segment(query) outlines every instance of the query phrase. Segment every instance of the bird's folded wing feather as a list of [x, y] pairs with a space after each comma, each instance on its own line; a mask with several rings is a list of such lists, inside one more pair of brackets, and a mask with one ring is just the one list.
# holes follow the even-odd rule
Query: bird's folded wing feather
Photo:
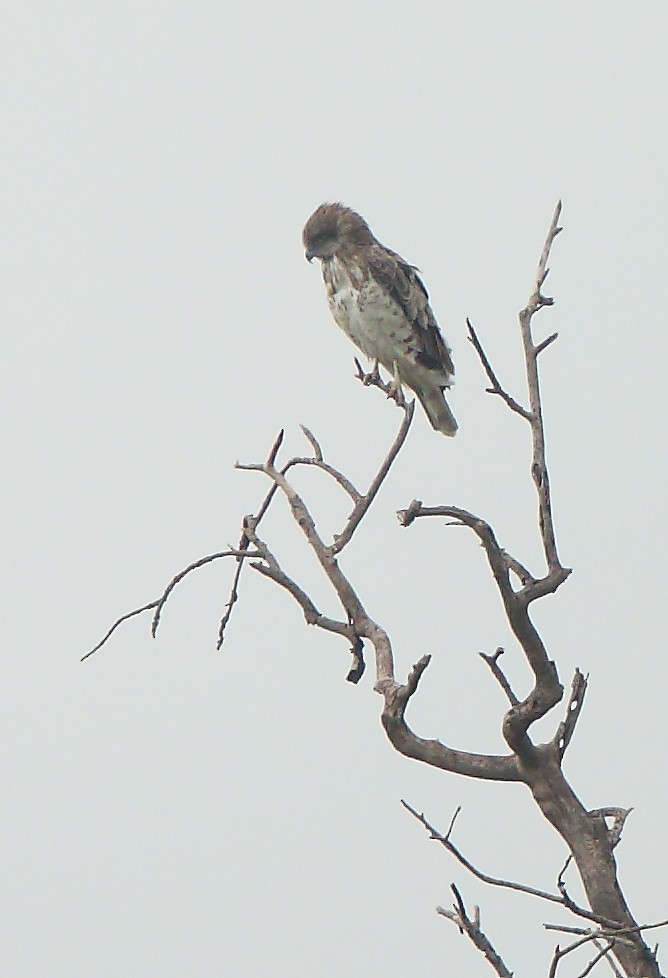
[[417, 359], [430, 369], [443, 369], [453, 376], [455, 371], [450, 352], [439, 329], [428, 301], [428, 293], [415, 268], [407, 263], [396, 253], [379, 244], [373, 244], [368, 250], [368, 261], [370, 273], [397, 303], [408, 320], [416, 327], [415, 332], [420, 341], [420, 349], [416, 350]]

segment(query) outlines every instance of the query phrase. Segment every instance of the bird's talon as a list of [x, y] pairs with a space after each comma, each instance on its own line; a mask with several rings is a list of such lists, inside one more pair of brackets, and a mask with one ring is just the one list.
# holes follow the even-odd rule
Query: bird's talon
[[380, 381], [379, 365], [377, 359], [371, 371], [367, 373], [362, 372], [360, 378], [364, 386], [379, 386]]
[[392, 382], [388, 387], [387, 394], [387, 398], [392, 400], [401, 408], [405, 408], [406, 404], [405, 396], [401, 387], [396, 388]]

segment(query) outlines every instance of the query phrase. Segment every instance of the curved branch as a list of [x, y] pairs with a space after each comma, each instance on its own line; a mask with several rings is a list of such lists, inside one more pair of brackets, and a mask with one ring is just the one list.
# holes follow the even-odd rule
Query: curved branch
[[84, 661], [104, 646], [116, 629], [124, 622], [146, 611], [154, 609], [154, 613], [151, 631], [154, 638], [160, 619], [161, 613], [169, 597], [176, 586], [191, 572], [218, 559], [226, 557], [236, 557], [239, 562], [250, 557], [255, 558], [261, 556], [258, 552], [249, 552], [244, 549], [228, 549], [201, 558], [187, 566], [171, 580], [159, 598], [152, 601], [143, 606], [121, 616], [109, 629], [103, 638], [80, 659]]
[[[523, 702], [513, 705], [506, 715], [503, 728], [504, 736], [511, 749], [524, 758], [532, 757], [533, 746], [528, 736], [528, 730], [531, 724], [542, 717], [560, 701], [563, 695], [563, 688], [559, 682], [555, 664], [549, 659], [541, 637], [529, 617], [527, 592], [528, 584], [516, 592], [511, 586], [509, 564], [506, 552], [500, 547], [490, 523], [460, 507], [446, 506], [425, 507], [419, 500], [414, 500], [407, 509], [396, 513], [402, 526], [409, 526], [416, 518], [437, 516], [451, 518], [471, 529], [481, 542], [504, 605], [509, 623], [524, 652], [535, 677], [535, 686], [531, 693]], [[558, 584], [554, 582], [551, 589], [555, 590]]]
[[408, 726], [405, 720], [405, 711], [410, 699], [417, 689], [418, 683], [430, 660], [431, 656], [423, 656], [414, 666], [404, 686], [392, 679], [377, 683], [375, 688], [386, 698], [381, 721], [391, 744], [403, 755], [449, 772], [478, 779], [514, 782], [523, 780], [518, 759], [513, 755], [504, 756], [480, 754], [447, 747], [437, 740], [428, 740], [418, 737]]

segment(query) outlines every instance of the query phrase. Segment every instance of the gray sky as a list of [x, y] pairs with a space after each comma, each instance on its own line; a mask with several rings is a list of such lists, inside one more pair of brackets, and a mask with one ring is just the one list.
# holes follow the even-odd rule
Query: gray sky
[[[540, 924], [567, 917], [518, 895], [493, 893], [461, 871], [398, 805], [403, 796], [443, 829], [461, 803], [456, 840], [487, 871], [551, 889], [566, 853], [522, 787], [466, 782], [395, 755], [383, 735], [370, 672], [358, 688], [343, 681], [350, 661], [344, 644], [307, 628], [288, 597], [249, 572], [221, 655], [213, 647], [233, 567], [219, 563], [190, 578], [172, 597], [156, 642], [144, 617], [126, 624], [106, 649], [81, 666], [79, 659], [118, 615], [152, 599], [181, 566], [238, 539], [240, 516], [254, 509], [266, 488], [260, 475], [233, 471], [234, 460], [259, 461], [282, 425], [290, 451], [302, 450], [299, 421], [317, 432], [330, 459], [363, 485], [394, 434], [398, 412], [352, 379], [352, 348], [329, 320], [318, 270], [303, 260], [300, 227], [322, 199], [341, 199], [362, 212], [380, 239], [420, 266], [458, 369], [452, 404], [461, 432], [447, 442], [418, 417], [404, 453], [344, 565], [370, 610], [392, 634], [400, 677], [427, 650], [435, 656], [409, 713], [416, 732], [468, 750], [502, 751], [503, 698], [475, 654], [507, 644], [506, 668], [521, 691], [530, 687], [479, 549], [466, 531], [423, 522], [402, 531], [393, 513], [412, 499], [463, 505], [492, 520], [502, 543], [539, 569], [527, 427], [490, 396], [463, 324], [471, 316], [504, 383], [523, 394], [517, 311], [525, 303], [554, 204], [562, 196], [564, 232], [555, 244], [548, 285], [558, 304], [536, 322], [539, 337], [557, 329], [561, 338], [542, 359], [550, 470], [562, 560], [576, 571], [558, 596], [543, 602], [535, 615], [566, 685], [576, 665], [592, 675], [588, 701], [565, 766], [584, 804], [636, 806], [618, 851], [622, 885], [639, 919], [666, 917], [668, 898], [661, 778], [665, 757], [665, 443], [666, 93], [666, 6], [661, 3], [246, 3], [117, 3], [15, 3], [3, 23], [2, 354], [3, 547], [2, 766], [6, 789], [0, 817], [4, 897], [0, 971], [15, 978], [379, 976], [490, 975], [477, 952], [433, 911], [456, 881], [515, 974], [545, 974], [554, 940]], [[337, 608], [282, 505], [265, 524], [274, 547], [326, 612]], [[303, 473], [298, 483], [317, 510], [323, 532], [335, 531], [348, 507], [316, 473]], [[541, 729], [550, 737], [561, 712]]]

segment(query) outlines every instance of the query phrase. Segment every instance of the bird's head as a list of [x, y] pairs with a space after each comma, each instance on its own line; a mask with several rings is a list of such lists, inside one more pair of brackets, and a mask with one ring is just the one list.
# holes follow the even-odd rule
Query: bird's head
[[310, 263], [315, 256], [322, 261], [331, 259], [334, 255], [354, 249], [359, 246], [370, 244], [375, 240], [367, 224], [359, 214], [340, 203], [324, 203], [317, 208], [308, 220], [303, 231], [303, 242], [305, 250], [305, 256]]

